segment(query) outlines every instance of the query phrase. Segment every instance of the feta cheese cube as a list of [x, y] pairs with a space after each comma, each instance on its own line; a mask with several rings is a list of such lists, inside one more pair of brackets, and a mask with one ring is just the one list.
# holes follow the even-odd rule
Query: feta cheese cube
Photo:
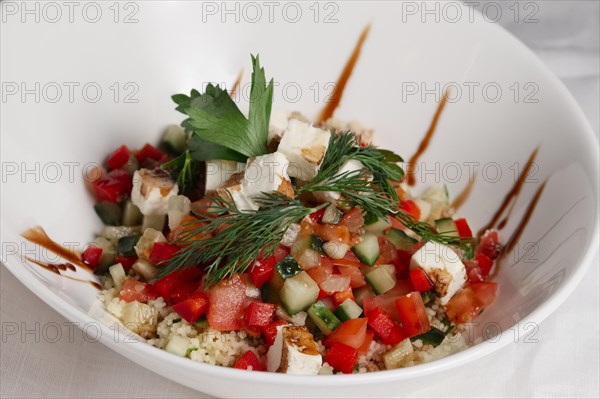
[[268, 193], [277, 191], [289, 197], [294, 197], [294, 192], [287, 170], [289, 162], [285, 155], [279, 152], [273, 153], [248, 159], [242, 185], [242, 190], [246, 196], [253, 200], [263, 197], [263, 193]]
[[241, 211], [255, 211], [259, 209], [258, 205], [244, 193], [242, 184], [235, 184], [217, 190], [218, 195], [226, 200], [234, 202], [237, 208]]
[[457, 253], [449, 247], [438, 243], [429, 241], [411, 257], [410, 269], [421, 268], [425, 271], [434, 284], [434, 287], [437, 293], [441, 298], [441, 302], [443, 305], [447, 304], [454, 294], [463, 287], [467, 279], [465, 267]]
[[287, 127], [290, 116], [290, 112], [278, 111], [272, 111], [271, 114], [269, 124], [268, 138], [267, 143], [269, 143], [275, 139], [280, 139]]
[[210, 193], [214, 192], [218, 189], [224, 187], [227, 181], [234, 175], [238, 173], [243, 172], [245, 168], [245, 164], [233, 161], [223, 160], [211, 160], [206, 162], [206, 173], [205, 192]]
[[278, 148], [278, 151], [284, 154], [288, 159], [290, 163], [287, 171], [290, 176], [307, 181], [315, 177], [321, 165], [328, 147], [331, 134], [329, 131], [324, 130], [314, 127], [307, 123], [293, 119], [289, 121]]
[[[364, 168], [363, 164], [359, 161], [351, 159], [344, 162], [335, 176], [339, 176], [343, 174], [360, 170]], [[324, 192], [315, 192], [314, 195], [317, 200], [323, 202], [328, 202], [335, 203], [335, 201], [339, 200], [341, 196], [339, 192], [327, 191], [328, 192], [322, 191]]]
[[166, 215], [168, 211], [168, 202], [171, 197], [177, 196], [178, 192], [178, 186], [172, 179], [169, 173], [161, 169], [157, 169], [149, 170], [144, 168], [134, 172], [133, 181], [133, 186], [131, 195], [131, 199], [134, 205], [138, 207], [143, 215]]
[[312, 335], [305, 326], [297, 326], [285, 325], [277, 327], [277, 334], [274, 343], [269, 350], [267, 356], [267, 369], [271, 372], [278, 372], [297, 375], [317, 375], [322, 366], [323, 360]]

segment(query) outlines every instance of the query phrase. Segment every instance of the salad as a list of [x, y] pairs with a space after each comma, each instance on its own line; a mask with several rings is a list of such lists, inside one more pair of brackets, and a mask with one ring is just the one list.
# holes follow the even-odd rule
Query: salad
[[273, 81], [267, 82], [258, 57], [252, 57], [253, 69], [249, 112], [246, 117], [224, 89], [210, 84], [203, 93], [196, 90], [172, 96], [178, 110], [187, 117], [179, 126], [168, 127], [158, 147], [147, 143], [134, 152], [123, 144], [108, 156], [104, 172], [91, 184], [97, 200], [94, 209], [105, 225], [100, 235], [82, 254], [83, 261], [101, 277], [105, 288], [99, 296], [108, 311], [151, 345], [192, 360], [241, 369], [307, 375], [367, 372], [405, 367], [446, 356], [466, 347], [461, 328], [495, 300], [497, 283], [487, 281], [500, 251], [497, 232], [489, 230], [475, 237], [466, 219], [455, 216], [445, 187], [433, 187], [417, 198], [411, 194], [399, 155], [371, 144], [372, 132], [356, 122], [348, 124], [332, 118], [313, 124], [300, 113], [272, 113]]

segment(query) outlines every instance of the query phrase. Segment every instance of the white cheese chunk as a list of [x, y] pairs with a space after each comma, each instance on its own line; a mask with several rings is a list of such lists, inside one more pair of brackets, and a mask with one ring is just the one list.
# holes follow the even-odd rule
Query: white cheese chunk
[[290, 116], [290, 112], [278, 111], [273, 111], [270, 116], [269, 125], [268, 138], [267, 142], [270, 143], [273, 139], [282, 137], [285, 130], [286, 130]]
[[133, 181], [133, 186], [131, 194], [132, 203], [137, 206], [143, 215], [166, 215], [168, 211], [168, 202], [171, 197], [177, 196], [178, 192], [178, 186], [172, 179], [168, 172], [160, 169], [148, 170], [144, 168], [134, 172]]
[[295, 326], [285, 325], [277, 327], [277, 334], [274, 343], [270, 348], [267, 355], [267, 369], [271, 372], [278, 372], [297, 375], [317, 375], [322, 366], [323, 360], [312, 335], [304, 326]]
[[233, 201], [238, 209], [242, 211], [254, 211], [259, 209], [259, 206], [250, 198], [243, 192], [242, 184], [236, 184], [223, 188], [217, 190], [218, 194], [223, 198], [229, 201]]
[[[360, 170], [364, 168], [363, 164], [359, 161], [353, 159], [349, 159], [343, 163], [338, 171], [335, 176], [339, 176], [343, 174]], [[321, 202], [329, 202], [333, 203], [338, 200], [339, 200], [341, 196], [339, 192], [327, 191], [320, 192], [315, 192], [314, 195], [317, 200]]]
[[248, 159], [242, 185], [242, 191], [251, 201], [264, 196], [264, 193], [269, 193], [277, 191], [290, 197], [294, 197], [294, 192], [287, 171], [289, 162], [285, 155], [279, 152], [272, 153]]
[[288, 159], [290, 163], [287, 171], [290, 176], [307, 181], [316, 176], [328, 148], [331, 132], [314, 127], [307, 123], [293, 119], [289, 121], [278, 148], [278, 151], [284, 154]]
[[211, 160], [206, 162], [206, 178], [205, 191], [209, 193], [213, 192], [220, 188], [224, 187], [226, 183], [234, 174], [243, 172], [245, 168], [245, 164], [233, 161], [223, 160]]
[[435, 290], [440, 297], [443, 305], [447, 304], [454, 294], [463, 287], [467, 279], [465, 267], [457, 253], [449, 247], [438, 243], [429, 241], [411, 257], [410, 269], [421, 268], [425, 271], [434, 284]]

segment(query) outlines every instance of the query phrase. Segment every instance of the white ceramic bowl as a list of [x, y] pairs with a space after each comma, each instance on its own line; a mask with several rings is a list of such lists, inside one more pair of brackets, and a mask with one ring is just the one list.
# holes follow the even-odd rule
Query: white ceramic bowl
[[[62, 315], [82, 326], [98, 326], [101, 342], [136, 363], [190, 387], [220, 396], [386, 396], [409, 392], [436, 374], [497, 350], [513, 340], [513, 332], [485, 338], [513, 327], [525, 334], [557, 308], [578, 283], [598, 246], [598, 145], [589, 126], [570, 94], [527, 48], [497, 26], [462, 6], [439, 3], [439, 22], [421, 10], [422, 3], [383, 2], [379, 3], [353, 2], [321, 4], [319, 16], [308, 2], [274, 9], [270, 24], [267, 6], [259, 5], [262, 21], [254, 23], [257, 13], [238, 3], [239, 14], [225, 14], [219, 3], [183, 3], [139, 2], [122, 9], [117, 22], [109, 3], [100, 6], [103, 14], [97, 23], [88, 22], [77, 12], [73, 23], [64, 20], [51, 24], [42, 16], [41, 23], [27, 24], [10, 21], [3, 26], [3, 81], [15, 83], [6, 87], [2, 104], [2, 261], [20, 281]], [[508, 241], [542, 181], [548, 182], [515, 250], [505, 259], [497, 279], [501, 292], [494, 305], [482, 314], [471, 338], [475, 346], [442, 360], [406, 369], [351, 376], [305, 377], [246, 372], [195, 363], [117, 334], [117, 338], [96, 298], [98, 292], [91, 286], [68, 280], [25, 263], [22, 256], [51, 257], [27, 244], [18, 234], [28, 227], [41, 224], [57, 242], [85, 244], [101, 226], [92, 208], [93, 199], [85, 189], [82, 172], [122, 143], [135, 148], [146, 142], [155, 142], [164, 126], [181, 120], [168, 97], [210, 81], [231, 83], [244, 66], [248, 83], [249, 52], [259, 53], [268, 75], [276, 77], [275, 108], [301, 111], [316, 116], [363, 28], [370, 21], [373, 26], [336, 117], [360, 120], [377, 131], [376, 141], [408, 157], [414, 152], [436, 109], [436, 94], [424, 92], [433, 88], [439, 98], [448, 81], [455, 98], [446, 108], [432, 144], [421, 159], [431, 173], [420, 175], [418, 190], [427, 185], [446, 181], [453, 197], [462, 191], [468, 180], [469, 163], [477, 163], [474, 190], [461, 211], [477, 230], [491, 218], [533, 149], [540, 147], [533, 174], [524, 186], [501, 237]], [[79, 270], [76, 276], [87, 279], [87, 273]], [[456, 178], [457, 164], [463, 175]], [[57, 85], [63, 97], [57, 100]]]

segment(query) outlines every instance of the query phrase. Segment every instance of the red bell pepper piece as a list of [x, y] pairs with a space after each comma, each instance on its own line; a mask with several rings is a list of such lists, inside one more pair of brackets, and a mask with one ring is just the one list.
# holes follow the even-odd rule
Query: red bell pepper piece
[[323, 208], [319, 210], [312, 213], [308, 216], [312, 222], [316, 223], [320, 223], [323, 217], [325, 212], [325, 208]]
[[391, 317], [382, 311], [378, 306], [367, 314], [368, 320], [368, 326], [380, 337], [382, 342], [387, 345], [395, 345], [404, 339], [403, 333], [401, 327], [393, 321]]
[[155, 242], [149, 257], [150, 261], [155, 264], [160, 266], [162, 265], [159, 263], [169, 260], [173, 258], [180, 249], [177, 245], [164, 242]]
[[403, 335], [408, 338], [423, 334], [431, 329], [430, 323], [426, 311], [423, 301], [419, 292], [412, 292], [397, 299], [396, 304], [400, 320], [401, 319]]
[[349, 374], [353, 372], [358, 360], [358, 350], [356, 349], [341, 343], [334, 343], [326, 354], [326, 362], [336, 370], [343, 372], [341, 373]]
[[459, 218], [461, 219], [457, 219], [454, 221], [456, 226], [458, 235], [461, 237], [472, 237], [473, 235], [471, 230], [465, 218]]
[[493, 262], [490, 258], [483, 254], [479, 254], [476, 258], [478, 266], [481, 272], [481, 274], [484, 278], [488, 276], [490, 272], [493, 265]]
[[151, 145], [146, 143], [135, 155], [139, 162], [142, 163], [148, 159], [153, 159], [151, 160], [159, 161], [163, 158], [164, 154], [160, 151]]
[[251, 302], [246, 311], [246, 323], [248, 326], [265, 327], [272, 322], [273, 314], [275, 309], [275, 305], [269, 303], [257, 302]]
[[323, 343], [326, 346], [331, 346], [336, 343], [342, 343], [348, 346], [358, 349], [362, 346], [366, 338], [368, 320], [365, 318], [358, 318], [345, 321], [336, 328], [335, 331], [328, 336]]
[[96, 195], [99, 200], [105, 200], [111, 202], [119, 202], [126, 198], [130, 195], [132, 188], [132, 182], [130, 176], [124, 171], [120, 169], [116, 169], [101, 177], [93, 182], [92, 183]]
[[138, 258], [135, 256], [115, 256], [115, 263], [121, 263], [121, 264], [126, 271], [131, 269], [133, 265], [137, 260]]
[[[158, 293], [162, 297], [168, 302], [170, 302], [174, 299], [178, 299], [181, 300], [186, 299], [186, 292], [188, 297], [198, 286], [197, 278], [201, 275], [201, 271], [196, 267], [190, 267], [182, 271], [172, 273], [164, 277], [153, 283], [154, 288]], [[183, 288], [177, 288], [181, 285], [185, 285]], [[178, 302], [177, 300], [173, 302]]]
[[234, 368], [238, 369], [247, 370], [251, 369], [253, 371], [265, 371], [258, 358], [255, 353], [249, 350], [235, 363]]
[[419, 220], [421, 215], [421, 211], [417, 204], [410, 200], [405, 200], [400, 202], [400, 209], [405, 213], [413, 217], [414, 220], [417, 221]]
[[82, 254], [83, 263], [92, 268], [96, 267], [99, 261], [103, 251], [103, 249], [98, 247], [92, 246], [88, 246]]
[[410, 271], [409, 274], [410, 279], [415, 289], [419, 292], [425, 292], [430, 290], [433, 288], [433, 284], [425, 271], [421, 268], [417, 268]]
[[124, 145], [122, 145], [112, 153], [109, 157], [107, 161], [108, 166], [112, 169], [119, 169], [123, 167], [129, 160], [130, 156], [130, 151], [128, 147]]
[[166, 301], [170, 303], [177, 303], [185, 300], [191, 297], [194, 293], [199, 287], [199, 282], [195, 281], [179, 281], [172, 291]]
[[253, 282], [255, 287], [259, 288], [267, 282], [271, 280], [277, 262], [274, 256], [271, 256], [265, 259], [257, 259], [250, 273]]
[[288, 322], [284, 320], [277, 320], [264, 327], [262, 327], [262, 331], [264, 339], [268, 346], [272, 346], [274, 342], [277, 334], [277, 327], [280, 326], [288, 324]]
[[197, 292], [187, 299], [177, 303], [173, 306], [173, 310], [177, 313], [184, 319], [189, 322], [192, 323], [196, 322], [205, 312], [208, 306], [208, 298], [206, 294], [202, 292]]

